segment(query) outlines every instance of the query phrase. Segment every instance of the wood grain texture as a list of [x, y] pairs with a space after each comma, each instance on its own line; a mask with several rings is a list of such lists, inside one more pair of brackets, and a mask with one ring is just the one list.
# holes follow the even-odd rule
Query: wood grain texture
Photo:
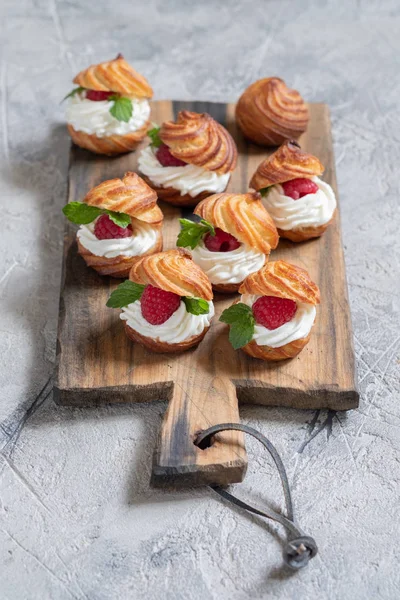
[[[221, 434], [210, 448], [199, 451], [192, 442], [198, 430], [219, 422], [239, 420], [237, 401], [257, 404], [345, 410], [358, 406], [351, 325], [340, 231], [340, 215], [338, 210], [335, 219], [322, 238], [298, 244], [283, 240], [271, 255], [272, 261], [281, 258], [307, 269], [321, 290], [321, 301], [310, 342], [297, 358], [279, 363], [266, 363], [234, 351], [228, 341], [226, 326], [218, 322], [219, 315], [238, 296], [215, 294], [216, 316], [208, 334], [198, 348], [176, 356], [153, 354], [127, 339], [118, 311], [105, 308], [107, 298], [118, 283], [89, 270], [77, 252], [74, 226], [67, 223], [64, 250], [64, 273], [60, 307], [58, 343], [58, 370], [55, 388], [57, 402], [77, 406], [107, 402], [138, 402], [154, 400], [170, 400], [154, 462], [154, 476], [159, 482], [171, 477], [193, 483], [227, 483], [241, 480], [247, 466], [242, 436], [235, 432]], [[259, 162], [268, 155], [268, 151], [246, 142], [234, 123], [234, 105], [165, 101], [153, 103], [152, 120], [159, 123], [172, 117], [182, 107], [199, 112], [206, 111], [226, 126], [237, 142], [239, 150], [238, 167], [232, 175], [228, 190], [239, 192], [247, 191], [249, 181]], [[117, 177], [137, 167], [137, 152], [113, 159], [94, 156], [73, 146], [71, 153], [69, 184], [69, 201], [79, 200], [95, 185], [108, 178]], [[337, 192], [328, 107], [313, 103], [310, 107], [310, 125], [299, 141], [305, 150], [317, 155], [325, 166], [324, 178]], [[164, 249], [174, 247], [179, 228], [178, 216], [191, 216], [191, 209], [173, 207], [161, 202], [165, 218], [164, 231]]]

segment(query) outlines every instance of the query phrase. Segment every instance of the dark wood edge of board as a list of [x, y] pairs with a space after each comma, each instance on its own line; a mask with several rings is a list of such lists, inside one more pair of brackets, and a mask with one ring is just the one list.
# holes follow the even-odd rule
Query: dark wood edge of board
[[[242, 482], [246, 474], [247, 468], [247, 461], [239, 458], [237, 460], [224, 463], [202, 465], [198, 463], [187, 464], [182, 466], [164, 465], [159, 464], [160, 456], [157, 448], [161, 447], [160, 438], [153, 455], [152, 474], [150, 484], [154, 487], [182, 487], [204, 485], [226, 485], [227, 480], [231, 483], [238, 483]], [[203, 452], [212, 451], [212, 446], [203, 450], [198, 449], [198, 452]]]

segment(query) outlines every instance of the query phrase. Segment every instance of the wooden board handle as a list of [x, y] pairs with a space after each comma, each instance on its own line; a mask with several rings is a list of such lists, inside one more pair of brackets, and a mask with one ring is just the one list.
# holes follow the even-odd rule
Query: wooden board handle
[[152, 483], [157, 484], [187, 484], [191, 485], [214, 484], [221, 485], [243, 481], [247, 466], [247, 461], [243, 435], [235, 431], [218, 434], [210, 447], [202, 450], [195, 446], [194, 440], [198, 432], [213, 425], [225, 422], [239, 422], [238, 402], [234, 385], [226, 379], [213, 378], [202, 385], [195, 376], [196, 386], [195, 393], [192, 393], [190, 377], [184, 387], [180, 384], [174, 384], [173, 396], [170, 401], [162, 427], [158, 446], [154, 458]]

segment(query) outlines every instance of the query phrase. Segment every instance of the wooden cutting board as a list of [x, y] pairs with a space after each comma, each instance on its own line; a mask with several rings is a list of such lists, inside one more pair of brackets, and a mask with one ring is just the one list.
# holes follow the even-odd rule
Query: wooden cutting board
[[[156, 482], [173, 479], [193, 483], [225, 483], [241, 481], [246, 470], [246, 457], [242, 435], [236, 431], [218, 435], [212, 446], [204, 451], [192, 444], [196, 432], [214, 424], [239, 421], [238, 402], [301, 408], [327, 408], [344, 411], [358, 406], [352, 333], [340, 230], [340, 214], [320, 239], [298, 244], [282, 240], [271, 256], [272, 261], [281, 258], [307, 269], [321, 290], [321, 301], [310, 342], [297, 358], [279, 363], [266, 363], [233, 350], [229, 343], [226, 326], [218, 322], [219, 315], [237, 296], [216, 295], [215, 299], [216, 315], [210, 330], [198, 348], [179, 355], [153, 354], [127, 339], [117, 310], [106, 308], [106, 300], [119, 281], [101, 277], [87, 267], [77, 252], [75, 237], [76, 227], [67, 222], [65, 233], [63, 280], [61, 292], [58, 340], [58, 364], [55, 391], [56, 402], [66, 405], [84, 406], [107, 402], [139, 402], [168, 399], [169, 403], [154, 460], [153, 475]], [[186, 109], [210, 114], [230, 131], [237, 143], [239, 152], [238, 165], [230, 181], [229, 190], [245, 193], [252, 173], [269, 152], [244, 141], [234, 122], [234, 104], [159, 101], [152, 104], [152, 120], [157, 123], [173, 118], [179, 110]], [[69, 175], [69, 201], [81, 200], [92, 187], [107, 179], [122, 176], [126, 170], [136, 170], [138, 152], [112, 159], [96, 156], [72, 146]], [[302, 148], [317, 156], [325, 166], [324, 178], [337, 192], [328, 106], [321, 104], [310, 104], [310, 126], [300, 140]], [[164, 231], [164, 249], [174, 247], [179, 228], [178, 217], [191, 215], [191, 209], [180, 209], [161, 203], [165, 218]]]

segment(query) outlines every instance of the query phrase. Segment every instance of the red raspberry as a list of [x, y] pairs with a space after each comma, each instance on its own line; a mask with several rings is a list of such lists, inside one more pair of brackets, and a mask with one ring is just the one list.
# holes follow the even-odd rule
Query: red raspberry
[[109, 91], [108, 91], [86, 90], [86, 98], [93, 101], [101, 101], [108, 100], [110, 96], [114, 94], [114, 92], [110, 91]]
[[100, 240], [107, 239], [117, 239], [124, 238], [132, 236], [132, 228], [130, 224], [127, 228], [120, 227], [113, 222], [107, 214], [102, 214], [97, 220], [95, 224], [94, 231], [95, 236]]
[[282, 183], [282, 185], [285, 195], [290, 197], [295, 200], [299, 199], [308, 194], [313, 194], [317, 192], [319, 188], [314, 182], [309, 179], [305, 178], [298, 178]]
[[145, 288], [141, 297], [141, 312], [143, 317], [152, 325], [159, 325], [167, 321], [179, 307], [181, 299], [179, 295], [155, 287], [151, 285], [147, 285]]
[[207, 249], [213, 252], [226, 252], [234, 250], [240, 247], [240, 242], [232, 235], [216, 227], [215, 232], [215, 236], [211, 235], [211, 233], [206, 234], [204, 238], [204, 243]]
[[176, 166], [186, 166], [187, 163], [181, 160], [174, 157], [171, 153], [169, 147], [165, 144], [163, 144], [157, 149], [156, 156], [161, 165], [165, 167]]
[[292, 300], [278, 297], [268, 296], [264, 296], [256, 300], [252, 307], [253, 314], [257, 323], [265, 327], [270, 330], [274, 330], [292, 319], [296, 313], [297, 307], [296, 303]]

